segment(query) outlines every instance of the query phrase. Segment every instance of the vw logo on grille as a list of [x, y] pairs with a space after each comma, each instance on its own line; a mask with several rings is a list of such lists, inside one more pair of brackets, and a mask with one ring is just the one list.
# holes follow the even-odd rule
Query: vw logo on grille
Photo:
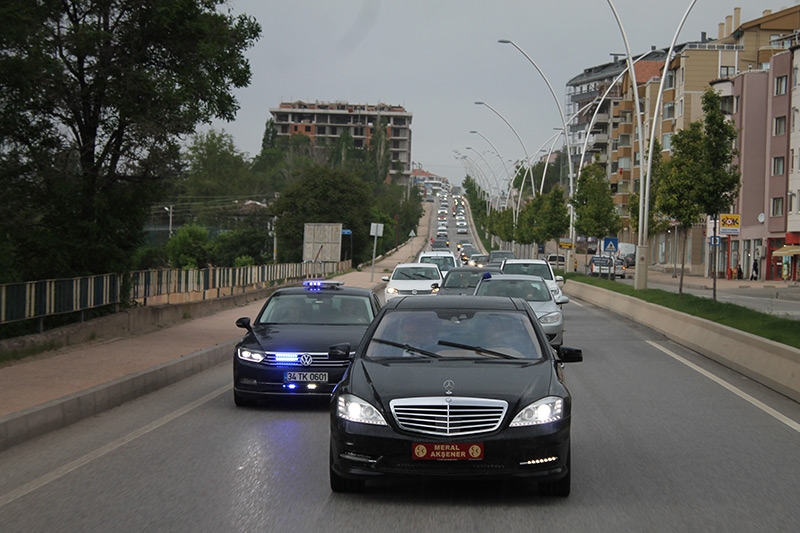
[[415, 289], [414, 288], [411, 292], [412, 295], [416, 295], [417, 294], [417, 290]]
[[452, 394], [455, 385], [453, 380], [452, 380], [447, 379], [443, 384], [446, 394]]
[[302, 354], [299, 359], [299, 361], [301, 365], [306, 367], [311, 366], [313, 362], [313, 358], [310, 354], [306, 353], [307, 354]]

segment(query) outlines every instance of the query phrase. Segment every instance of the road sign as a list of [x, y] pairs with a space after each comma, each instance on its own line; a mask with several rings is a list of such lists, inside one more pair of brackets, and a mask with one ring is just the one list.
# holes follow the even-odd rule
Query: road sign
[[603, 252], [610, 254], [614, 254], [619, 250], [618, 238], [605, 237], [603, 244]]
[[720, 214], [720, 224], [719, 231], [720, 235], [739, 235], [740, 231], [740, 214]]
[[564, 249], [570, 249], [574, 246], [573, 245], [572, 241], [569, 239], [560, 239], [559, 242], [559, 248]]
[[350, 229], [342, 229], [341, 232], [342, 235], [352, 235], [352, 230]]
[[383, 234], [384, 224], [380, 223], [371, 223], [370, 234], [370, 236], [378, 237], [382, 237]]
[[410, 235], [408, 236], [412, 238], [416, 236], [416, 232], [412, 229], [409, 234]]
[[720, 236], [710, 236], [709, 239], [709, 245], [712, 246], [720, 246]]

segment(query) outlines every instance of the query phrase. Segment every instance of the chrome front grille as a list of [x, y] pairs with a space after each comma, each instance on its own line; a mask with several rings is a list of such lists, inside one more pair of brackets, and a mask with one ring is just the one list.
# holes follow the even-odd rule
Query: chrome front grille
[[[337, 368], [348, 367], [350, 360], [330, 360], [327, 353], [286, 352], [276, 353], [265, 353], [265, 359], [260, 363], [268, 366], [283, 367], [302, 368], [306, 366], [311, 366], [319, 368]], [[311, 355], [312, 362], [308, 365], [302, 365], [301, 360], [304, 355]]]
[[403, 295], [428, 295], [432, 294], [432, 290], [430, 289], [418, 289], [414, 290], [398, 290], [398, 294]]
[[500, 425], [507, 410], [507, 403], [501, 400], [459, 397], [422, 397], [391, 400], [390, 405], [393, 416], [400, 428], [411, 432], [441, 436], [457, 436], [494, 432]]

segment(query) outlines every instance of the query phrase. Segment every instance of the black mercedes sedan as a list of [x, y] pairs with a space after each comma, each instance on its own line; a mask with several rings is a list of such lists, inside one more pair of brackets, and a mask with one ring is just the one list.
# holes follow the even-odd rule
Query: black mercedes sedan
[[237, 406], [247, 406], [274, 395], [329, 395], [345, 373], [353, 354], [348, 352], [330, 356], [329, 349], [333, 344], [348, 343], [355, 351], [369, 324], [380, 309], [380, 302], [373, 290], [345, 286], [341, 281], [310, 281], [299, 287], [289, 287], [276, 290], [268, 299], [253, 322], [247, 317], [237, 319], [236, 325], [247, 330], [247, 335], [236, 345], [233, 360], [234, 399]]
[[[384, 477], [471, 478], [499, 478], [520, 477], [536, 481], [542, 493], [566, 497], [570, 492], [570, 443], [571, 397], [564, 383], [562, 363], [582, 361], [582, 350], [564, 347], [552, 349], [529, 303], [515, 297], [453, 296], [420, 296], [390, 300], [371, 324], [346, 375], [332, 393], [329, 484], [334, 492], [360, 491], [368, 480]], [[331, 357], [343, 357], [351, 348], [345, 344], [331, 347]]]

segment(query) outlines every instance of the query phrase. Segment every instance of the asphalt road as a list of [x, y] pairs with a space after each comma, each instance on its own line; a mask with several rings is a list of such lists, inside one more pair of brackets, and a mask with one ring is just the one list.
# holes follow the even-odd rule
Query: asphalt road
[[336, 495], [327, 488], [328, 417], [326, 401], [286, 401], [270, 407], [238, 408], [233, 405], [230, 364], [225, 364], [107, 412], [0, 453], [0, 528], [4, 532], [97, 531], [340, 531], [666, 531], [794, 531], [800, 521], [800, 460], [800, 405], [672, 343], [647, 328], [576, 300], [565, 306], [567, 325], [565, 343], [584, 349], [585, 362], [566, 366], [567, 381], [574, 399], [572, 495], [565, 500], [537, 496], [531, 485], [519, 482], [376, 483], [364, 494]]

